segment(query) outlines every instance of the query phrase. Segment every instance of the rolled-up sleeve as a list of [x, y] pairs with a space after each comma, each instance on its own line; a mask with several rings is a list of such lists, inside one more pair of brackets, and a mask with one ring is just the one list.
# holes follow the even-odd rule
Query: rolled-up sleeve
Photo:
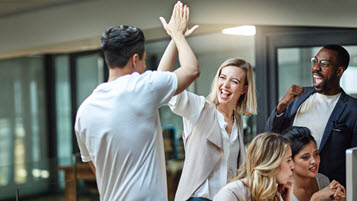
[[185, 139], [191, 133], [193, 128], [197, 122], [203, 108], [205, 104], [205, 99], [203, 96], [199, 96], [185, 90], [181, 93], [171, 98], [171, 99], [168, 104], [171, 110], [176, 114], [183, 117], [184, 126], [184, 130], [183, 137]]

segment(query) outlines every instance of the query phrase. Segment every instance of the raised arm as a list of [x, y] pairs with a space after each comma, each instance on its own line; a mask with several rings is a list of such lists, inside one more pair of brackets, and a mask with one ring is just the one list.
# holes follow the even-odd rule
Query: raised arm
[[[161, 59], [157, 70], [160, 71], [173, 71], [173, 69], [176, 57], [178, 52], [177, 53], [177, 48], [174, 41], [172, 40], [171, 40], [164, 53]], [[189, 12], [189, 8], [187, 6], [187, 24], [186, 29], [184, 35], [186, 38], [190, 36], [194, 31], [196, 31], [199, 26], [197, 25], [194, 26], [190, 29], [188, 29]]]
[[189, 16], [189, 10], [187, 6], [183, 6], [182, 2], [177, 2], [175, 6], [169, 23], [167, 24], [164, 18], [160, 17], [160, 19], [167, 33], [171, 36], [172, 40], [166, 50], [160, 63], [158, 70], [164, 70], [168, 71], [172, 70], [175, 58], [177, 54], [176, 49], [179, 55], [179, 60], [181, 67], [173, 72], [177, 75], [178, 81], [178, 86], [175, 95], [180, 93], [184, 90], [198, 77], [200, 73], [199, 69], [198, 62], [191, 48], [187, 42], [185, 38], [184, 33], [187, 29], [187, 24]]
[[164, 53], [160, 61], [159, 65], [157, 69], [157, 71], [173, 71], [174, 63], [178, 52], [175, 44], [173, 40], [171, 40]]

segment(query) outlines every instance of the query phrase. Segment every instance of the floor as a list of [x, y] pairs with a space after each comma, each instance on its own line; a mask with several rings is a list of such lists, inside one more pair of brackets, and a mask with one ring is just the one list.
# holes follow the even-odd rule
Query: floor
[[[45, 195], [40, 197], [24, 199], [19, 199], [22, 201], [65, 201], [64, 196], [63, 194], [53, 194], [51, 195]], [[78, 196], [78, 201], [99, 201], [99, 196], [97, 195], [82, 195]]]

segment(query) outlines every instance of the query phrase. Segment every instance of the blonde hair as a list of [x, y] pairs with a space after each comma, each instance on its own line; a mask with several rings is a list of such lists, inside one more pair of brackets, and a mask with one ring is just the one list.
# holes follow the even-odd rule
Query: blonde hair
[[215, 104], [219, 103], [218, 102], [217, 91], [217, 82], [223, 68], [227, 66], [234, 66], [243, 69], [246, 75], [245, 80], [245, 85], [248, 85], [248, 88], [247, 93], [241, 95], [238, 101], [237, 102], [235, 109], [235, 113], [247, 116], [251, 116], [252, 115], [257, 114], [257, 106], [255, 88], [253, 72], [253, 68], [252, 67], [249, 63], [242, 59], [238, 58], [232, 58], [227, 60], [219, 67], [219, 68], [215, 76], [211, 86], [211, 91], [209, 95], [207, 96], [207, 100]]
[[277, 190], [276, 184], [276, 176], [279, 170], [282, 161], [287, 149], [290, 145], [290, 141], [286, 138], [278, 134], [272, 133], [263, 133], [254, 138], [248, 148], [247, 154], [244, 162], [241, 166], [238, 171], [238, 175], [237, 179], [247, 178], [247, 183], [244, 182], [247, 187], [251, 190], [252, 194], [252, 200], [260, 201], [265, 200], [280, 201], [280, 195]]

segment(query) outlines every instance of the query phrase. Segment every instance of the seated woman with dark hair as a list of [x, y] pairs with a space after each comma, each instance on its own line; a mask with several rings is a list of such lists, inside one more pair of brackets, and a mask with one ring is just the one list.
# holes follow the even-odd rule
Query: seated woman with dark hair
[[305, 127], [298, 127], [294, 126], [287, 129], [281, 134], [290, 140], [291, 144], [292, 154], [292, 158], [295, 163], [295, 167], [294, 171], [293, 180], [294, 187], [293, 192], [293, 201], [338, 200], [345, 200], [345, 188], [341, 184], [334, 180], [330, 183], [329, 179], [325, 175], [318, 173], [319, 166], [320, 162], [320, 158], [318, 149], [315, 140], [311, 134], [309, 129]]

